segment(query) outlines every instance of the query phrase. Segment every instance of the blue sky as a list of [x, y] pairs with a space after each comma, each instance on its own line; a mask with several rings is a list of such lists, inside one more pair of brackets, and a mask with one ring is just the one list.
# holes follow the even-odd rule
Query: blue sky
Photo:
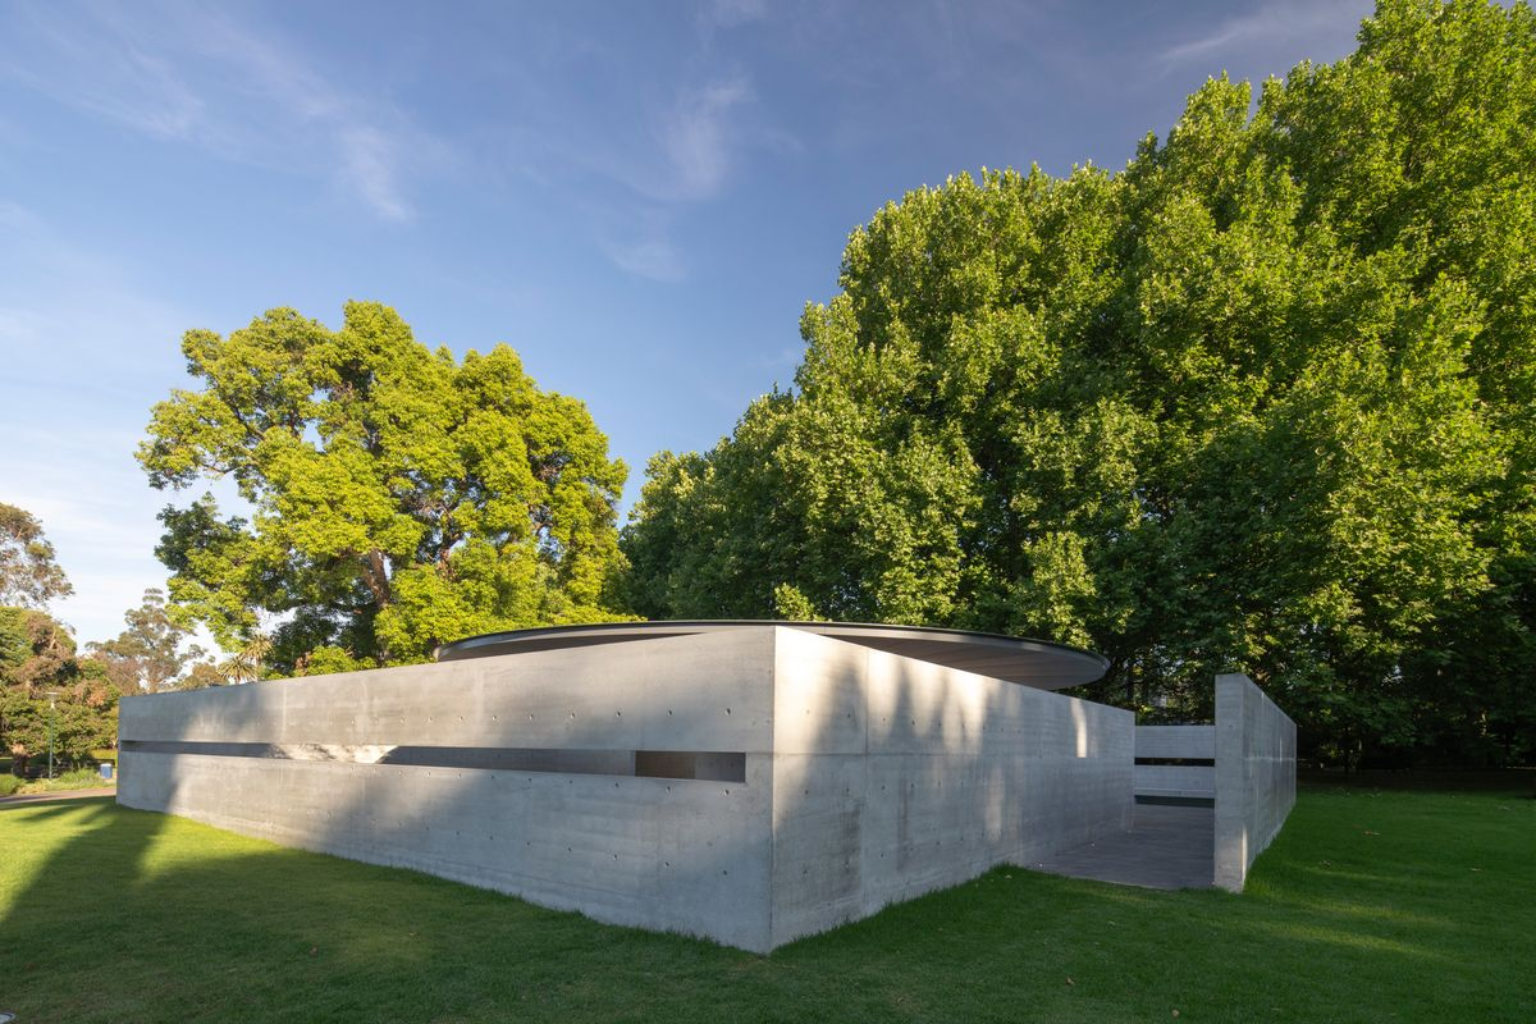
[[289, 305], [335, 326], [349, 297], [393, 304], [427, 344], [462, 350], [511, 343], [541, 386], [583, 398], [631, 472], [626, 502], [633, 501], [652, 452], [706, 447], [727, 432], [752, 398], [790, 380], [801, 350], [797, 324], [804, 303], [830, 298], [845, 237], [885, 202], [964, 170], [1037, 164], [1056, 174], [1086, 161], [1118, 170], [1147, 132], [1167, 133], [1189, 92], [1221, 70], [1252, 81], [1351, 51], [1363, 0], [778, 3], [771, 0], [526, 3], [104, 3], [10, 0], [0, 5], [0, 499], [38, 514], [78, 592], [52, 608], [86, 641], [112, 637], [146, 586], [163, 586], [155, 514], [171, 496], [150, 490], [132, 456], [154, 402], [188, 383], [176, 346], [186, 328], [238, 329], [267, 308]]

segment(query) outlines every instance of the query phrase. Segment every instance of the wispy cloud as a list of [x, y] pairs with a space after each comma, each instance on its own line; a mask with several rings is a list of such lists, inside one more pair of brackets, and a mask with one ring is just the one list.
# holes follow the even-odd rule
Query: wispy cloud
[[339, 139], [343, 162], [341, 171], [357, 190], [362, 199], [380, 215], [391, 220], [408, 220], [414, 212], [402, 194], [396, 143], [387, 133], [366, 125], [352, 124], [342, 129]]
[[662, 147], [676, 182], [674, 195], [683, 200], [709, 199], [718, 193], [730, 169], [734, 139], [732, 112], [751, 97], [751, 93], [744, 79], [738, 78], [683, 91], [661, 121], [660, 132]]
[[663, 284], [675, 284], [685, 281], [690, 273], [687, 260], [673, 239], [673, 229], [677, 214], [674, 206], [636, 201], [604, 201], [586, 203], [584, 213], [592, 227], [598, 249], [616, 267], [626, 273]]
[[77, 3], [16, 5], [0, 22], [0, 72], [69, 106], [100, 116], [150, 137], [196, 145], [231, 160], [328, 176], [382, 219], [403, 220], [413, 215], [404, 187], [409, 162], [431, 146], [395, 109], [356, 97], [326, 77], [295, 43], [219, 7], [147, 2], [131, 6]]
[[640, 116], [648, 130], [630, 137], [619, 133], [585, 147], [585, 163], [615, 187], [594, 210], [602, 252], [621, 270], [659, 282], [676, 283], [685, 280], [690, 272], [685, 256], [673, 239], [674, 226], [692, 210], [717, 199], [729, 189], [747, 152], [755, 148], [789, 148], [794, 140], [764, 129], [753, 110], [756, 99], [748, 77], [738, 72], [676, 85], [667, 100], [647, 103]]
[[732, 28], [764, 18], [767, 12], [767, 0], [711, 0], [702, 7], [701, 18], [710, 27]]
[[662, 233], [652, 237], [625, 242], [606, 240], [602, 242], [603, 251], [616, 266], [629, 273], [663, 283], [676, 283], [685, 279], [687, 275], [685, 264], [672, 241]]
[[771, 123], [771, 115], [756, 92], [745, 34], [768, 30], [769, 6], [756, 0], [703, 1], [683, 18], [655, 17], [641, 48], [602, 29], [575, 36], [536, 26], [522, 41], [523, 50], [503, 57], [494, 74], [504, 90], [504, 164], [523, 180], [581, 208], [591, 224], [593, 243], [612, 265], [628, 273], [667, 284], [685, 280], [691, 269], [684, 237], [691, 216], [726, 195], [746, 177], [752, 152], [793, 148], [796, 143]]
[[1165, 48], [1157, 57], [1165, 69], [1197, 61], [1207, 61], [1213, 56], [1254, 49], [1297, 49], [1293, 44], [1302, 43], [1301, 52], [1323, 52], [1331, 50], [1342, 25], [1348, 27], [1356, 23], [1340, 17], [1340, 0], [1268, 0], [1255, 10], [1217, 22], [1208, 32]]

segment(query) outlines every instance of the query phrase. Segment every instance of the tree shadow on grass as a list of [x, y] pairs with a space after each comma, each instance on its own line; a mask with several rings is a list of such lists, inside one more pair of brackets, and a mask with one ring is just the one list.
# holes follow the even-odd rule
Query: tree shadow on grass
[[684, 979], [700, 966], [721, 974], [748, 955], [693, 940], [598, 925], [578, 915], [539, 909], [516, 899], [403, 870], [375, 867], [276, 846], [152, 812], [77, 804], [40, 809], [11, 834], [24, 840], [26, 826], [51, 827], [57, 844], [29, 874], [0, 924], [6, 942], [0, 954], [0, 1007], [26, 1021], [310, 1021], [498, 1019], [507, 1015], [555, 1019], [586, 1016], [621, 1020], [631, 1003], [632, 982], [644, 976]]
[[[1320, 855], [1347, 865], [1349, 835], [1328, 842], [1278, 840], [1256, 867], [1252, 894], [1136, 890], [999, 868], [970, 883], [890, 908], [879, 915], [758, 957], [699, 941], [608, 926], [428, 876], [287, 849], [158, 814], [79, 803], [35, 808], [25, 829], [6, 828], [7, 847], [34, 827], [50, 844], [0, 923], [0, 1005], [23, 1021], [220, 1021], [765, 1020], [1165, 1020], [1176, 1007], [1186, 1019], [1272, 1019], [1278, 1006], [1292, 1019], [1359, 1021], [1452, 1015], [1487, 1021], [1522, 1020], [1514, 929], [1480, 931], [1471, 920], [1448, 916], [1432, 929], [1417, 920], [1393, 921], [1395, 883], [1320, 882], [1311, 872]], [[1468, 891], [1448, 873], [1420, 883], [1441, 904]], [[1327, 833], [1349, 818], [1336, 819], [1300, 830]]]

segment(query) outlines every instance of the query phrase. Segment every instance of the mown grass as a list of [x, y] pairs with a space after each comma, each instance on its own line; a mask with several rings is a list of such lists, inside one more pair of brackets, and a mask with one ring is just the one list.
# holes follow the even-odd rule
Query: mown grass
[[610, 927], [418, 874], [288, 850], [181, 820], [118, 808], [106, 799], [31, 805], [0, 813], [0, 1004], [23, 1024], [45, 1021], [747, 1021], [1409, 1021], [1530, 1022], [1536, 1014], [1536, 803], [1521, 793], [1385, 793], [1305, 790], [1283, 834], [1260, 859], [1243, 897], [1211, 891], [1155, 892], [1063, 879], [1009, 868], [760, 957], [684, 938]]

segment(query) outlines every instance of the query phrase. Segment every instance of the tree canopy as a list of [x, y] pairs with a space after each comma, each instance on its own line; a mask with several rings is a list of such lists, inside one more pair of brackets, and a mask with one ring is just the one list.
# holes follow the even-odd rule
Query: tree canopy
[[112, 747], [116, 738], [116, 707], [121, 692], [98, 661], [76, 658], [75, 643], [67, 628], [44, 612], [30, 608], [0, 607], [0, 749], [12, 758], [12, 770], [19, 775], [27, 770], [30, 762], [47, 756], [51, 732], [56, 760], [72, 764], [88, 759], [93, 751]]
[[1199, 713], [1214, 671], [1249, 671], [1332, 756], [1433, 747], [1457, 757], [1518, 757], [1536, 727], [1536, 111], [1536, 20], [1526, 4], [1384, 0], [1360, 30], [1358, 51], [1333, 65], [1302, 64], [1254, 100], [1247, 83], [1208, 80], [1164, 139], [1148, 136], [1124, 172], [987, 171], [909, 193], [851, 234], [835, 298], [807, 308], [800, 327], [807, 347], [792, 389], [762, 397], [711, 452], [655, 456], [625, 539], [630, 607], [645, 616], [809, 616], [951, 625], [1092, 645], [1113, 661], [1101, 695]]
[[201, 479], [230, 481], [245, 509], [226, 517], [211, 494], [161, 512], [166, 532], [156, 553], [172, 572], [168, 589], [179, 614], [205, 623], [225, 648], [250, 650], [257, 644], [269, 669], [292, 673], [423, 660], [437, 644], [488, 630], [613, 618], [604, 593], [622, 557], [618, 552], [615, 508], [626, 474], [580, 401], [538, 389], [508, 346], [457, 360], [447, 349], [427, 350], [394, 311], [380, 304], [352, 302], [338, 331], [288, 309], [273, 310], [225, 338], [204, 329], [187, 332], [181, 347], [199, 390], [179, 390], [156, 406], [138, 458], [155, 487], [188, 488]]
[[54, 598], [70, 596], [73, 589], [62, 569], [56, 563], [54, 549], [44, 536], [42, 525], [30, 512], [12, 505], [0, 503], [0, 605], [41, 607]]

